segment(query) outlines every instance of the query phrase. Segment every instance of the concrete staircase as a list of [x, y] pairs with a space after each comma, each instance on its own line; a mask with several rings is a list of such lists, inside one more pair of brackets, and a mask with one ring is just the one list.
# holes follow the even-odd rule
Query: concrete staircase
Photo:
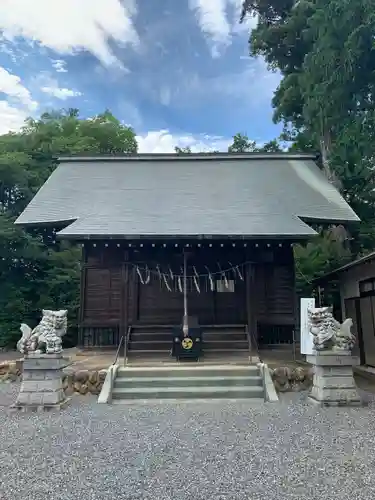
[[189, 364], [180, 365], [144, 366], [136, 366], [122, 367], [117, 370], [111, 393], [111, 399], [113, 403], [119, 403], [131, 400], [187, 400], [198, 399], [202, 400], [223, 399], [251, 399], [261, 401], [265, 401], [265, 392], [262, 375], [260, 369], [257, 365], [223, 365]]

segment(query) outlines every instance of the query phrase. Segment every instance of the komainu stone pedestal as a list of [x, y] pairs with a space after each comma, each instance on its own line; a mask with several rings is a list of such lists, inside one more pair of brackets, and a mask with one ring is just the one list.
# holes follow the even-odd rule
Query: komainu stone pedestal
[[358, 360], [351, 355], [350, 351], [342, 351], [322, 350], [313, 355], [308, 355], [306, 360], [313, 365], [314, 369], [313, 386], [308, 399], [324, 406], [361, 406], [362, 402], [357, 390], [353, 375], [353, 365], [358, 364]]
[[23, 371], [21, 387], [19, 394], [13, 408], [25, 410], [38, 410], [59, 409], [67, 403], [62, 384], [63, 369], [67, 364], [67, 360], [62, 357], [62, 353], [54, 354], [41, 354], [33, 352], [26, 354], [23, 361]]

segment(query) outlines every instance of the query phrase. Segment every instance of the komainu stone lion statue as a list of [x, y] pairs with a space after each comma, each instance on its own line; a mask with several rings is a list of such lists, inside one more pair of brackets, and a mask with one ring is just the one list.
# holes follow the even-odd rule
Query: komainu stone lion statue
[[42, 310], [42, 318], [39, 324], [32, 330], [27, 324], [23, 323], [21, 324], [20, 329], [22, 333], [22, 337], [17, 344], [17, 349], [23, 354], [27, 354], [28, 352], [45, 353], [49, 354], [62, 352], [62, 337], [66, 334], [67, 328], [67, 310], [60, 310], [56, 311], [48, 310]]
[[310, 331], [313, 336], [313, 342], [316, 350], [330, 349], [335, 350], [344, 350], [351, 351], [355, 344], [355, 337], [351, 331], [353, 324], [352, 318], [347, 318], [341, 325], [333, 316], [332, 311], [332, 307], [311, 308], [308, 312]]

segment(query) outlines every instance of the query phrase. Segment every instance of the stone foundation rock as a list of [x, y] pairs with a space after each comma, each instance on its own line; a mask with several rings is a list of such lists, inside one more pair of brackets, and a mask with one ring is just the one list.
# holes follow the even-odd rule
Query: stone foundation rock
[[4, 361], [0, 363], [0, 382], [15, 382], [21, 380], [22, 370], [22, 360], [15, 361]]
[[311, 367], [303, 366], [292, 368], [285, 366], [279, 367], [270, 370], [273, 381], [277, 392], [290, 392], [288, 391], [296, 392], [306, 390], [312, 386], [313, 378], [313, 371]]
[[63, 386], [64, 390], [67, 395], [71, 395], [75, 393], [83, 395], [90, 394], [95, 395], [99, 395], [106, 376], [106, 370], [79, 370], [72, 373], [65, 373], [63, 376]]
[[[62, 372], [62, 388], [66, 396], [70, 398], [74, 393], [84, 395], [92, 394], [96, 396], [99, 395], [106, 376], [106, 370], [78, 370], [72, 373], [69, 369]], [[18, 382], [22, 382], [23, 362], [21, 359], [16, 361], [5, 361], [0, 363], [0, 383]], [[82, 390], [82, 385], [84, 386]]]

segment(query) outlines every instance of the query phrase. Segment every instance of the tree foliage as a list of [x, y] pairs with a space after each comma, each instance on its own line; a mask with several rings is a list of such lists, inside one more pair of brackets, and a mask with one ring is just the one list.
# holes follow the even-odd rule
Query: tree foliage
[[[352, 257], [373, 249], [375, 241], [374, 205], [375, 109], [374, 95], [375, 57], [374, 33], [375, 29], [374, 0], [244, 0], [242, 17], [257, 16], [257, 26], [251, 33], [249, 43], [250, 55], [264, 57], [270, 68], [279, 71], [282, 77], [273, 99], [274, 121], [284, 123], [282, 138], [291, 141], [290, 150], [321, 151], [321, 164], [327, 176], [339, 189], [361, 219], [361, 224], [349, 228]], [[310, 243], [303, 249], [296, 249], [297, 263], [304, 272], [306, 285], [314, 276], [341, 262], [334, 243], [323, 231], [321, 237]], [[331, 257], [320, 261], [318, 257], [320, 248], [331, 249]]]
[[246, 134], [242, 133], [238, 133], [233, 136], [233, 142], [228, 148], [228, 153], [239, 153], [252, 152], [256, 153], [267, 152], [281, 152], [282, 148], [279, 142], [275, 139], [263, 144], [264, 145], [257, 145], [256, 141], [250, 140]]
[[80, 119], [78, 110], [71, 109], [66, 111], [46, 113], [37, 120], [29, 118], [20, 132], [0, 136], [0, 346], [12, 345], [19, 336], [19, 325], [22, 320], [34, 326], [39, 318], [41, 308], [68, 308], [72, 325], [76, 323], [79, 294], [80, 258], [80, 248], [65, 242], [56, 242], [53, 230], [42, 230], [25, 231], [14, 225], [14, 221], [48, 177], [56, 166], [58, 156], [85, 153], [101, 154], [130, 153], [138, 152], [135, 134], [131, 128], [124, 126], [108, 111], [91, 119]]
[[187, 154], [192, 153], [191, 148], [189, 146], [185, 147], [180, 147], [176, 146], [175, 149], [175, 153], [180, 154]]

